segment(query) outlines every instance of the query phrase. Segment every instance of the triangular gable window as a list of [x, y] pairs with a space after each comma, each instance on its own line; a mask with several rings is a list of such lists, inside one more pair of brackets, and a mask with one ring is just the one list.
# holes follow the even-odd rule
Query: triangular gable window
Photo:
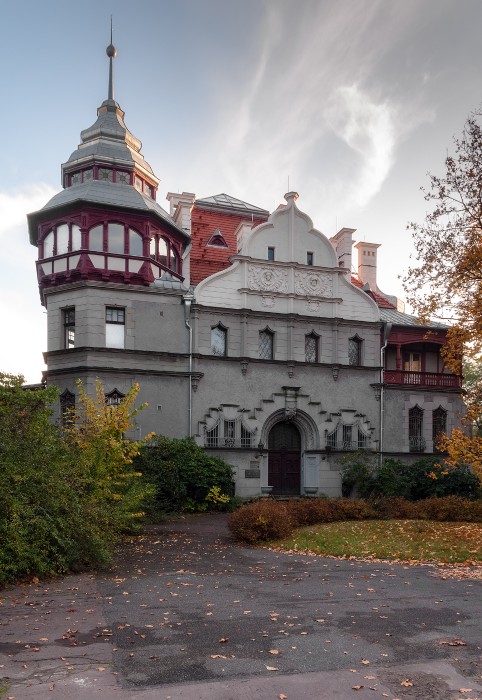
[[208, 241], [206, 245], [209, 246], [213, 246], [227, 248], [229, 247], [222, 234], [219, 228], [216, 228]]

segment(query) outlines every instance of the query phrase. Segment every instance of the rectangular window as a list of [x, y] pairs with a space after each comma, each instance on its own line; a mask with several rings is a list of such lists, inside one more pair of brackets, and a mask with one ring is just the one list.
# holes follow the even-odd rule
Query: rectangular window
[[219, 325], [211, 329], [211, 350], [212, 354], [219, 356], [227, 356], [227, 330]]
[[426, 444], [423, 434], [423, 410], [417, 405], [409, 410], [409, 448], [410, 452], [424, 452]]
[[305, 336], [305, 361], [311, 363], [318, 363], [318, 357], [319, 339], [315, 334], [310, 334]]
[[224, 420], [224, 445], [232, 448], [235, 444], [236, 434], [236, 420]]
[[271, 332], [266, 330], [259, 333], [259, 359], [272, 360], [274, 356], [273, 349], [273, 338], [274, 334]]
[[273, 247], [268, 247], [267, 252], [267, 259], [270, 261], [274, 261], [275, 259], [275, 248]]
[[405, 352], [404, 355], [404, 371], [408, 371], [421, 372], [421, 357], [420, 353], [416, 352]]
[[313, 252], [307, 252], [307, 265], [309, 266], [313, 266], [314, 262], [314, 256]]
[[113, 348], [119, 348], [123, 349], [125, 346], [125, 309], [116, 307], [106, 307], [106, 347]]
[[64, 339], [64, 349], [73, 349], [75, 346], [75, 307], [71, 307], [63, 310], [63, 317]]
[[349, 365], [354, 366], [358, 366], [362, 365], [361, 360], [362, 340], [356, 337], [349, 339], [348, 343], [348, 353]]

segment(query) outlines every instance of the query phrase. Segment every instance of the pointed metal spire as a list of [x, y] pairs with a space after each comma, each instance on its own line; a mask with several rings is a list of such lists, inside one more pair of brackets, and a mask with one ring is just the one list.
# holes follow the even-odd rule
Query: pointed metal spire
[[108, 96], [108, 100], [114, 101], [114, 96], [113, 73], [113, 60], [116, 56], [117, 52], [112, 42], [112, 35], [113, 37], [112, 28], [112, 14], [111, 16], [111, 22], [110, 43], [106, 50], [106, 53], [109, 58], [109, 79]]

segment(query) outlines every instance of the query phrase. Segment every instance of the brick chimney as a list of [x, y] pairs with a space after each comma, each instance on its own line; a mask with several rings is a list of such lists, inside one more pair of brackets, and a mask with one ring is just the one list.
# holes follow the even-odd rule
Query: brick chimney
[[178, 226], [191, 235], [191, 211], [195, 198], [195, 194], [189, 192], [175, 193], [169, 192], [166, 197], [170, 204], [170, 215]]
[[330, 238], [330, 241], [334, 247], [338, 258], [339, 266], [345, 268], [351, 272], [352, 264], [352, 257], [353, 235], [357, 229], [346, 228], [342, 228], [334, 237]]
[[360, 242], [355, 245], [358, 251], [358, 279], [365, 284], [369, 284], [371, 290], [375, 292], [379, 291], [377, 285], [377, 250], [380, 246], [380, 244], [369, 243], [365, 242]]

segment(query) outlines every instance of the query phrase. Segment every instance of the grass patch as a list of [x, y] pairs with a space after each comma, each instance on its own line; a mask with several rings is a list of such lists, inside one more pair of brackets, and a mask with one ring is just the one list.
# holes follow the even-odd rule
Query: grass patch
[[379, 559], [418, 562], [432, 562], [450, 564], [475, 563], [482, 564], [482, 523], [440, 522], [421, 520], [390, 520], [344, 521], [307, 526], [297, 529], [291, 537], [270, 543], [273, 547], [285, 550], [304, 552], [311, 552], [318, 555], [367, 559]]

